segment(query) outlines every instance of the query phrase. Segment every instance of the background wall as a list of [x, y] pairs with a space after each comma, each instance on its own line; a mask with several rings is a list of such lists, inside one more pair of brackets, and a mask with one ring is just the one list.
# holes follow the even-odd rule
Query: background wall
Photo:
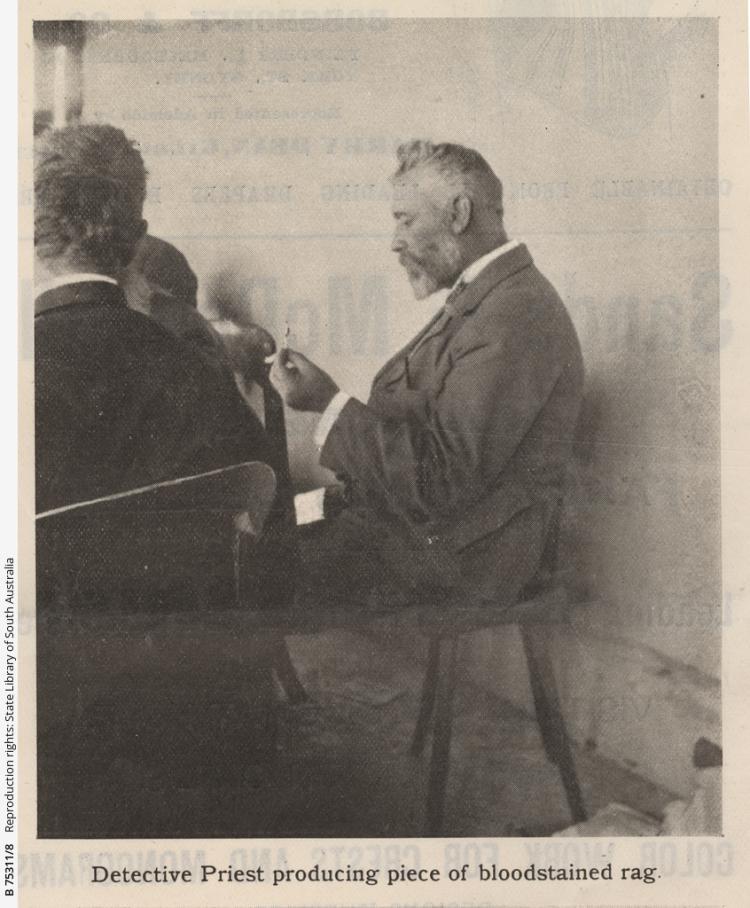
[[[718, 685], [721, 626], [731, 618], [731, 603], [722, 603], [719, 560], [719, 300], [729, 300], [730, 288], [718, 273], [718, 195], [732, 190], [717, 174], [717, 37], [715, 20], [349, 20], [94, 24], [83, 51], [84, 119], [118, 124], [140, 144], [151, 177], [147, 214], [153, 232], [184, 250], [199, 278], [204, 312], [255, 320], [278, 335], [288, 319], [293, 343], [334, 374], [341, 386], [363, 397], [378, 365], [424, 323], [440, 301], [416, 304], [390, 246], [389, 184], [397, 142], [414, 136], [456, 141], [479, 148], [506, 183], [508, 235], [527, 241], [536, 261], [566, 299], [581, 338], [588, 372], [588, 400], [573, 482], [566, 548], [580, 605], [556, 644], [568, 715], [579, 739], [676, 790], [689, 789], [691, 745], [699, 734], [719, 735]], [[529, 698], [515, 643], [484, 633], [471, 642], [473, 677], [524, 704]], [[323, 480], [311, 439], [313, 419], [295, 416], [290, 421], [293, 467], [301, 489]], [[41, 104], [49, 82], [40, 53], [36, 94]]]

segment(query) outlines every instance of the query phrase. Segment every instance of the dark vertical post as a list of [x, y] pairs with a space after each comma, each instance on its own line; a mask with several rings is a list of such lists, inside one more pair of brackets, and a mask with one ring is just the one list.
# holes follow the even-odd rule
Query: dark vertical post
[[419, 712], [411, 747], [411, 754], [416, 757], [422, 754], [429, 724], [433, 713], [437, 689], [440, 659], [440, 637], [436, 635], [429, 638], [427, 663], [421, 696]]
[[426, 834], [430, 836], [440, 835], [442, 830], [445, 800], [449, 768], [453, 712], [453, 704], [456, 682], [458, 635], [456, 634], [444, 640], [443, 644], [448, 648], [447, 665], [440, 678], [438, 686], [432, 751], [428, 784], [426, 812]]
[[[283, 401], [266, 376], [263, 387], [265, 427], [270, 442], [273, 465], [277, 475], [277, 517], [282, 542], [281, 549], [275, 556], [289, 559], [288, 571], [285, 576], [290, 580], [287, 586], [279, 591], [279, 600], [273, 604], [278, 607], [292, 606], [295, 594], [296, 576], [300, 563], [299, 539], [297, 535], [293, 488], [288, 453], [286, 426]], [[298, 704], [308, 699], [305, 690], [296, 673], [284, 636], [280, 632], [277, 644], [274, 665], [277, 677], [290, 703]], [[282, 573], [276, 570], [277, 580], [281, 580]]]
[[554, 673], [545, 640], [540, 635], [547, 632], [547, 628], [520, 625], [538, 724], [548, 759], [558, 767], [572, 817], [575, 823], [586, 820], [586, 813], [569, 741], [563, 717]]

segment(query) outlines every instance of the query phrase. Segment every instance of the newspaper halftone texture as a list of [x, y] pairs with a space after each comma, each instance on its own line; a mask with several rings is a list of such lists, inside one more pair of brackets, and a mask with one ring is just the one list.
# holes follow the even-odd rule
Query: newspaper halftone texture
[[21, 905], [256, 905], [733, 904], [742, 855], [725, 762], [735, 707], [722, 701], [722, 681], [741, 623], [741, 586], [727, 561], [739, 523], [721, 492], [740, 472], [721, 419], [741, 398], [732, 372], [744, 329], [742, 272], [731, 252], [745, 183], [723, 148], [736, 75], [720, 71], [736, 36], [724, 11], [665, 11], [656, 4], [503, 3], [469, 11], [191, 9], [164, 3], [138, 10], [23, 9], [23, 66], [34, 95], [22, 92], [21, 432], [23, 489], [18, 622], [21, 661], [11, 683], [21, 702], [19, 842], [7, 853]]

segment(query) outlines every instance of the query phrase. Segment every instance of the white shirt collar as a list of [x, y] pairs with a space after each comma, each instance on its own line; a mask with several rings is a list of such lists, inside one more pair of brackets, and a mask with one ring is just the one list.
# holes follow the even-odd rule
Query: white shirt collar
[[86, 282], [103, 282], [118, 285], [117, 280], [107, 275], [95, 273], [87, 273], [82, 272], [63, 274], [44, 282], [40, 283], [35, 289], [35, 298], [51, 290], [70, 284]]
[[460, 284], [467, 284], [474, 280], [479, 274], [483, 270], [493, 261], [500, 256], [514, 249], [520, 245], [519, 240], [515, 239], [507, 242], [485, 254], [468, 266], [462, 273], [454, 284], [452, 289], [454, 289]]

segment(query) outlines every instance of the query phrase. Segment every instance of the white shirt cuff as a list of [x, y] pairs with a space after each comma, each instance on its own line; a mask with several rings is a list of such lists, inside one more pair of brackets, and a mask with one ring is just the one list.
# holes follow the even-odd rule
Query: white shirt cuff
[[319, 450], [323, 447], [330, 431], [350, 397], [352, 396], [342, 391], [338, 391], [334, 396], [326, 409], [323, 413], [314, 432], [314, 441]]
[[324, 519], [324, 510], [325, 488], [318, 488], [311, 491], [303, 493], [299, 493], [294, 496], [296, 523], [299, 526], [320, 521]]

